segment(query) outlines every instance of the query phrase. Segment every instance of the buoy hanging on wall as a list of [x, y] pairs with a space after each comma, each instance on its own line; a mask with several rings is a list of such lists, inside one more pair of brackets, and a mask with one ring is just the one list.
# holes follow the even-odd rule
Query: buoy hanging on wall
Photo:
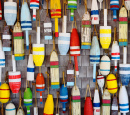
[[14, 104], [12, 103], [8, 103], [6, 106], [5, 110], [5, 114], [8, 115], [16, 115], [16, 109]]

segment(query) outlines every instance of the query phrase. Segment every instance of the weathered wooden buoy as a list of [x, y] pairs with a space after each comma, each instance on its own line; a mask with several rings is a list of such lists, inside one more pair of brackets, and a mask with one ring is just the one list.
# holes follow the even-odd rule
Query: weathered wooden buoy
[[0, 102], [3, 103], [7, 103], [9, 101], [10, 95], [9, 85], [5, 83], [3, 83], [0, 87]]
[[91, 21], [93, 25], [98, 24], [99, 24], [99, 12], [97, 2], [97, 0], [92, 0], [91, 11], [91, 20], [93, 21]]
[[98, 1], [100, 4], [100, 11], [102, 7], [102, 4], [103, 0], [98, 0]]
[[21, 72], [20, 71], [16, 71], [16, 62], [13, 54], [12, 56], [12, 61], [13, 71], [9, 71], [9, 85], [12, 92], [12, 93], [17, 94], [19, 91], [21, 87]]
[[119, 10], [119, 0], [110, 0], [110, 8], [113, 12], [113, 21], [117, 21], [117, 10]]
[[0, 1], [0, 20], [2, 20], [2, 9], [1, 0]]
[[128, 11], [128, 15], [129, 17], [130, 5], [130, 0], [125, 0], [125, 5]]
[[36, 80], [36, 91], [40, 93], [40, 104], [42, 104], [42, 92], [45, 92], [45, 83], [44, 78], [42, 74], [43, 73], [38, 73]]
[[12, 1], [14, 0], [9, 0], [6, 2], [4, 2], [4, 17], [6, 22], [8, 26], [13, 26], [16, 20], [17, 12], [17, 3], [15, 2]]
[[5, 114], [8, 115], [16, 115], [16, 109], [14, 104], [12, 103], [8, 103], [6, 106], [5, 110]]
[[118, 89], [117, 80], [114, 74], [109, 74], [106, 79], [107, 79], [107, 88], [109, 92], [110, 93], [115, 94], [116, 93]]
[[121, 86], [120, 88], [119, 95], [119, 103], [120, 113], [124, 113], [122, 114], [126, 115], [127, 112], [128, 114], [129, 110], [129, 100], [126, 88], [125, 86]]
[[116, 96], [114, 96], [112, 101], [111, 110], [111, 115], [118, 115], [118, 101]]
[[110, 58], [109, 57], [105, 55], [105, 57], [104, 55], [101, 59], [100, 66], [100, 73], [105, 76], [109, 74], [110, 72]]

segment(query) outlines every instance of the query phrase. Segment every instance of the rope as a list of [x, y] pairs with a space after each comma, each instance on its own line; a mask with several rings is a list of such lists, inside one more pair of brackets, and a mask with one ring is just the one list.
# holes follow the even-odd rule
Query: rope
[[57, 50], [55, 48], [55, 33], [53, 31], [53, 50]]
[[47, 8], [46, 13], [48, 17], [48, 8], [49, 10], [48, 6], [48, 2], [50, 1], [46, 0], [47, 4]]
[[59, 92], [57, 90], [57, 95], [56, 108], [56, 113], [58, 113], [58, 115], [59, 115], [59, 101], [58, 103]]
[[96, 25], [94, 25], [94, 28], [92, 37], [92, 39], [94, 35], [94, 31], [96, 33], [97, 39], [99, 39], [98, 36], [97, 30], [96, 29]]
[[29, 54], [31, 54], [32, 50], [31, 39], [31, 35], [29, 35]]
[[116, 40], [116, 26], [114, 29], [114, 44]]
[[69, 51], [69, 61], [71, 65], [71, 56]]
[[65, 88], [65, 83], [64, 74], [64, 70], [63, 73], [63, 82]]
[[[77, 30], [76, 20], [74, 16], [74, 21], [72, 23], [72, 28], [73, 30], [73, 25], [75, 21], [75, 27]], [[72, 30], [71, 31], [72, 33]]]
[[48, 96], [49, 94], [49, 73], [46, 72], [47, 76], [48, 88]]
[[86, 14], [87, 12], [87, 0], [84, 0], [85, 10]]
[[74, 80], [75, 78], [75, 83], [74, 86], [75, 84], [75, 88], [77, 91], [76, 84], [76, 70], [74, 68], [75, 73]]
[[90, 97], [92, 101], [91, 94], [90, 87], [88, 83], [86, 91], [85, 99], [86, 101], [87, 93], [89, 90]]
[[18, 9], [17, 16], [17, 22], [19, 22], [19, 0], [17, 0], [17, 11]]

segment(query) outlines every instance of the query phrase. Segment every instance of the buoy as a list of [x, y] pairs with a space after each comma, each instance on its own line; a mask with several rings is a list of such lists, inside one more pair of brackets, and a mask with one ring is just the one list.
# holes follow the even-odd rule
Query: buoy
[[130, 5], [130, 0], [125, 0], [125, 5], [128, 11], [128, 15], [129, 17]]
[[102, 7], [102, 4], [103, 0], [98, 0], [98, 1], [100, 4], [100, 11]]
[[5, 114], [8, 115], [16, 115], [16, 109], [14, 104], [12, 103], [8, 103], [6, 106], [5, 110]]
[[1, 0], [0, 1], [0, 20], [2, 20], [2, 9]]
[[114, 96], [113, 99], [111, 109], [111, 115], [118, 115], [118, 101], [116, 96]]

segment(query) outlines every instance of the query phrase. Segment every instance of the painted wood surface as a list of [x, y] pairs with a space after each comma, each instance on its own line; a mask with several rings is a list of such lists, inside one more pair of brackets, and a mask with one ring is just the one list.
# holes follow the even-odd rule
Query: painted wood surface
[[118, 101], [116, 96], [114, 96], [112, 100], [111, 111], [111, 115], [118, 115]]
[[5, 114], [8, 115], [16, 115], [16, 109], [14, 104], [13, 103], [9, 103], [6, 105]]

